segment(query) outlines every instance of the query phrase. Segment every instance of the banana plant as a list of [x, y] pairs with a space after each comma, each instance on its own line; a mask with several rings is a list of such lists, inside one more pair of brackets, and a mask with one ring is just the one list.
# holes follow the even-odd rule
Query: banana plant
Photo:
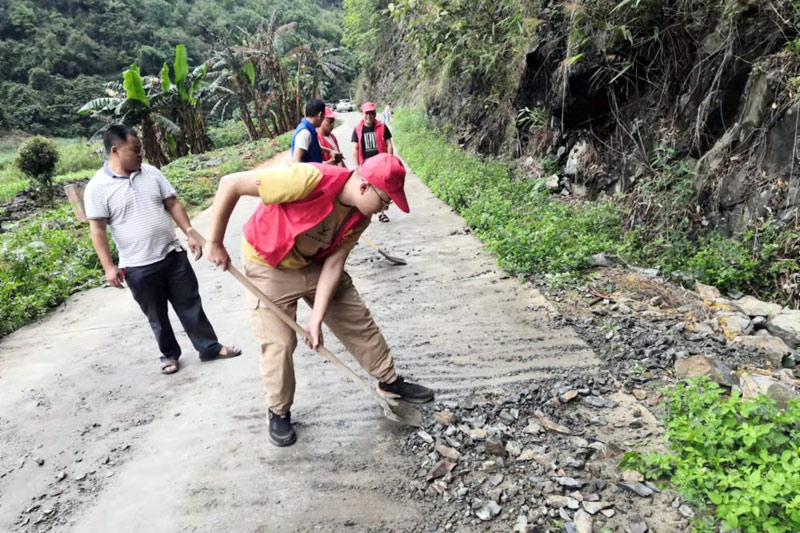
[[123, 83], [111, 82], [106, 85], [106, 96], [91, 100], [79, 109], [79, 114], [88, 115], [107, 124], [94, 134], [93, 138], [99, 138], [112, 124], [121, 123], [137, 128], [140, 132], [145, 156], [149, 163], [157, 167], [165, 165], [168, 161], [164, 145], [167, 135], [178, 135], [181, 130], [179, 126], [161, 111], [163, 96], [156, 83], [150, 80], [146, 82], [142, 79], [139, 68], [136, 64], [132, 64], [123, 74]]
[[293, 93], [284, 42], [297, 29], [297, 22], [279, 25], [280, 15], [276, 9], [269, 20], [264, 20], [253, 34], [239, 28], [239, 34], [228, 35], [224, 46], [218, 50], [210, 61], [211, 71], [209, 75], [231, 90], [231, 95], [225, 99], [225, 107], [234, 101], [251, 140], [266, 136], [273, 136], [292, 129], [302, 115], [298, 110]]
[[174, 79], [170, 77], [170, 66], [165, 62], [161, 71], [161, 90], [168, 102], [171, 115], [182, 127], [179, 137], [168, 140], [173, 155], [182, 156], [188, 153], [202, 153], [210, 148], [210, 142], [207, 136], [203, 107], [202, 103], [208, 103], [219, 99], [219, 93], [229, 90], [217, 84], [206, 84], [205, 79], [208, 71], [208, 67], [204, 64], [190, 71], [186, 48], [182, 43], [176, 47], [172, 71]]
[[175, 76], [174, 84], [170, 78], [169, 65], [165, 62], [161, 71], [162, 89], [163, 93], [170, 93], [174, 87], [177, 88], [177, 92], [181, 101], [193, 106], [198, 105], [198, 96], [204, 83], [204, 79], [207, 73], [207, 65], [202, 65], [194, 69], [190, 76], [186, 48], [181, 44], [176, 47], [175, 59], [173, 64], [174, 78]]

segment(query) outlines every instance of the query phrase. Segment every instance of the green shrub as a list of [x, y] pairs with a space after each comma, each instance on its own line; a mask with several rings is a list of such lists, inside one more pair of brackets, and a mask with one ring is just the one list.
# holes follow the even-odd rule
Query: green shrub
[[31, 178], [40, 186], [46, 190], [52, 189], [52, 180], [59, 157], [58, 151], [54, 142], [42, 136], [35, 136], [25, 142], [20, 148], [15, 165], [25, 174]]
[[654, 235], [647, 232], [633, 231], [626, 235], [629, 246], [621, 253], [629, 261], [656, 266], [679, 281], [691, 282], [697, 280], [717, 287], [724, 291], [739, 291], [768, 299], [790, 300], [798, 296], [782, 285], [786, 278], [800, 271], [796, 248], [800, 242], [800, 234], [777, 231], [775, 222], [769, 221], [747, 232], [738, 239], [730, 238], [713, 233], [692, 238], [686, 230], [682, 231], [675, 230]]
[[620, 468], [634, 468], [654, 480], [666, 478], [676, 485], [689, 501], [702, 508], [710, 507], [714, 516], [723, 522], [725, 529], [737, 529], [746, 533], [775, 532], [775, 533], [800, 531], [800, 402], [793, 399], [785, 410], [778, 408], [774, 400], [763, 395], [751, 400], [743, 400], [737, 390], [729, 393], [705, 377], [680, 384], [667, 393], [666, 438], [669, 452], [644, 455], [636, 452], [627, 453], [621, 463]]

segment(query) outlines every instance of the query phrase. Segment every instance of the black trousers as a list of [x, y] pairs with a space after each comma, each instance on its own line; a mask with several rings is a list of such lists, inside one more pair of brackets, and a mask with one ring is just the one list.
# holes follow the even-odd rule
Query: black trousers
[[161, 360], [173, 359], [177, 360], [181, 354], [181, 349], [175, 337], [168, 315], [167, 301], [171, 304], [193, 345], [200, 354], [201, 358], [212, 357], [218, 354], [222, 347], [218, 341], [215, 333], [203, 310], [196, 276], [190, 264], [185, 251], [172, 251], [161, 261], [148, 265], [126, 268], [124, 276], [134, 298], [148, 319], [162, 354]]

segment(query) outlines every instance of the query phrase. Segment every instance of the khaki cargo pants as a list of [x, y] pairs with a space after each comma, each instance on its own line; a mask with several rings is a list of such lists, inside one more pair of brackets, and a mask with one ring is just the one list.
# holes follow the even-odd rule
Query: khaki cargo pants
[[[366, 306], [356, 290], [349, 275], [344, 273], [328, 308], [324, 322], [333, 333], [371, 376], [382, 382], [390, 381], [395, 377], [394, 362], [387, 344]], [[250, 317], [251, 327], [261, 346], [261, 370], [266, 389], [268, 407], [276, 414], [283, 415], [291, 409], [296, 385], [293, 362], [293, 353], [297, 344], [297, 336], [293, 330], [251, 296], [250, 301]], [[312, 307], [322, 265], [313, 264], [299, 270], [279, 269], [254, 263], [244, 258], [245, 275], [276, 304], [292, 318], [296, 318], [297, 302], [301, 297]]]

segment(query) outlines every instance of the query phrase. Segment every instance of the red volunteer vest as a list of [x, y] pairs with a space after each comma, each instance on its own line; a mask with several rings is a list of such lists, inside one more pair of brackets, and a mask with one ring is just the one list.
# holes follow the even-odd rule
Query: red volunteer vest
[[[308, 163], [322, 172], [322, 178], [313, 191], [304, 199], [281, 204], [266, 205], [261, 203], [244, 227], [244, 236], [249, 244], [254, 248], [261, 258], [273, 267], [277, 267], [295, 245], [296, 237], [317, 225], [332, 212], [335, 200], [354, 170], [328, 164]], [[346, 236], [366, 217], [357, 209], [346, 222], [339, 234], [335, 236], [331, 245], [317, 254], [314, 259], [319, 260], [334, 252]]]
[[[387, 145], [384, 137], [385, 133], [385, 127], [384, 123], [376, 120], [374, 132], [375, 132], [378, 153], [387, 153]], [[358, 162], [359, 166], [363, 163], [362, 136], [364, 121], [362, 120], [356, 127], [356, 131], [358, 146]]]
[[[335, 146], [331, 145], [323, 134], [318, 130], [317, 137], [318, 135], [318, 140], [321, 146], [338, 152], [342, 152], [339, 148], [338, 141], [335, 136], [331, 132], [330, 135], [331, 139], [333, 139]], [[331, 159], [331, 155], [327, 152], [323, 150], [322, 153], [323, 162]]]

